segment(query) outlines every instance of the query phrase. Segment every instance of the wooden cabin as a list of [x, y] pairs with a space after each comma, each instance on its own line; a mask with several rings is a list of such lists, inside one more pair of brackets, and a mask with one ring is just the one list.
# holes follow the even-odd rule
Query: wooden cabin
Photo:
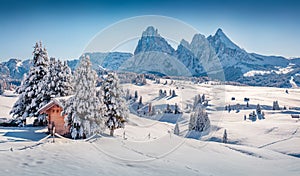
[[66, 127], [65, 124], [64, 120], [65, 116], [62, 116], [61, 113], [63, 110], [63, 106], [59, 99], [57, 98], [53, 98], [49, 103], [42, 107], [39, 111], [40, 114], [46, 114], [47, 116], [48, 126], [48, 130], [51, 135], [53, 131], [53, 127], [55, 127], [55, 133], [64, 136], [68, 135], [70, 132], [70, 126]]

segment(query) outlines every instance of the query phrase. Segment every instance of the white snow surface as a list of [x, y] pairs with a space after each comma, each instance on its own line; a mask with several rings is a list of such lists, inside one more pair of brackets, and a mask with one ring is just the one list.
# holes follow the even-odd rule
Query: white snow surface
[[2, 120], [10, 119], [11, 117], [11, 115], [9, 113], [11, 109], [11, 108], [17, 99], [17, 98], [13, 91], [8, 91], [6, 90], [3, 95], [0, 95], [0, 124]]
[[[300, 113], [294, 108], [300, 106], [300, 89], [289, 89], [289, 94], [285, 93], [285, 89], [264, 87], [228, 86], [205, 84], [196, 84], [186, 81], [177, 81], [171, 85], [153, 84], [149, 79], [146, 86], [138, 86], [126, 83], [123, 88], [129, 88], [132, 95], [137, 89], [139, 96], [143, 96], [143, 104], [153, 103], [151, 105], [171, 104], [178, 103], [184, 113], [178, 121], [180, 133], [178, 136], [173, 134], [175, 123], [167, 123], [140, 117], [130, 113], [129, 120], [124, 129], [115, 130], [115, 137], [108, 137], [109, 131], [107, 130], [100, 136], [87, 141], [56, 138], [54, 143], [49, 139], [42, 139], [48, 135], [42, 133], [47, 129], [28, 127], [22, 128], [0, 127], [0, 152], [1, 158], [0, 163], [1, 175], [7, 176], [14, 175], [63, 175], [67, 174], [72, 176], [81, 175], [166, 175], [251, 175], [300, 175], [300, 127], [298, 119], [292, 119], [290, 115]], [[194, 95], [204, 93], [210, 102], [207, 110], [211, 123], [211, 131], [198, 139], [186, 138], [189, 115], [189, 109], [185, 109], [187, 104], [192, 104]], [[244, 116], [255, 110], [257, 103], [261, 105], [266, 119], [253, 122], [249, 120], [244, 121]], [[1, 116], [10, 117], [7, 113], [17, 98], [0, 96]], [[250, 109], [242, 107], [239, 113], [223, 111], [225, 105], [234, 105], [238, 103], [243, 106], [245, 97], [249, 98]], [[177, 97], [157, 98], [159, 89], [167, 90], [172, 89], [176, 90]], [[289, 110], [272, 111], [272, 102], [278, 100], [280, 107], [286, 106]], [[225, 129], [227, 130], [228, 144], [220, 143]], [[124, 132], [127, 140], [123, 139]], [[235, 96], [235, 100], [230, 99]]]

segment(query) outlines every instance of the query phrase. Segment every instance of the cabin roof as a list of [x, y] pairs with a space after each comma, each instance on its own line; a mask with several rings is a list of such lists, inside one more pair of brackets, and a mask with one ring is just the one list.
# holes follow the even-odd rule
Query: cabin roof
[[67, 100], [73, 96], [65, 96], [67, 97], [62, 97], [52, 98], [50, 102], [45, 105], [38, 110], [38, 113], [42, 114], [43, 113], [44, 113], [51, 108], [56, 105], [57, 105], [62, 108], [63, 108]]

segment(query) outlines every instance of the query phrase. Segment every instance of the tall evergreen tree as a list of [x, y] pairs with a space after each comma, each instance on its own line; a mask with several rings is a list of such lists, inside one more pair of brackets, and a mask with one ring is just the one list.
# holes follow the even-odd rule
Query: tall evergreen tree
[[257, 104], [256, 111], [257, 114], [261, 114], [262, 112], [260, 104]]
[[176, 123], [174, 130], [174, 134], [177, 135], [179, 135], [180, 132], [178, 123]]
[[45, 79], [45, 84], [44, 84], [46, 92], [47, 93], [49, 97], [59, 97], [71, 95], [72, 91], [71, 80], [71, 72], [70, 68], [66, 65], [66, 62], [63, 63], [59, 60], [56, 61], [54, 57], [50, 59], [49, 70]]
[[193, 131], [192, 130], [200, 132], [205, 131], [210, 128], [210, 120], [209, 120], [207, 112], [206, 113], [205, 108], [204, 110], [200, 104], [199, 107], [198, 105], [192, 114], [191, 113], [189, 124], [189, 131]]
[[130, 90], [128, 89], [126, 89], [126, 92], [125, 97], [126, 101], [129, 101], [131, 98]]
[[273, 101], [273, 110], [280, 110], [280, 109], [278, 101]]
[[160, 89], [159, 92], [159, 97], [163, 97], [164, 95], [162, 89]]
[[46, 49], [42, 47], [41, 41], [40, 43], [36, 43], [34, 47], [33, 56], [33, 65], [30, 69], [28, 75], [25, 75], [21, 85], [17, 90], [17, 93], [20, 94], [19, 98], [13, 107], [10, 113], [13, 114], [13, 117], [21, 121], [25, 121], [26, 117], [37, 117], [41, 120], [45, 120], [44, 115], [40, 115], [38, 112], [39, 109], [50, 101], [50, 97], [48, 97], [44, 88], [44, 80], [46, 75], [48, 71], [49, 61]]
[[179, 108], [177, 103], [175, 103], [175, 104], [174, 108], [175, 106], [174, 114], [180, 114]]
[[193, 109], [194, 109], [198, 108], [196, 107], [202, 104], [202, 99], [200, 94], [199, 94], [195, 96], [194, 99], [193, 105]]
[[72, 138], [84, 138], [92, 135], [98, 132], [102, 132], [104, 128], [104, 110], [102, 105], [96, 95], [96, 80], [97, 76], [96, 72], [92, 69], [90, 60], [88, 55], [81, 58], [79, 65], [75, 71], [73, 81], [74, 92], [74, 96], [69, 99], [66, 103], [64, 111], [61, 113], [66, 115], [65, 120], [65, 125], [70, 125], [70, 129]]
[[172, 93], [172, 97], [173, 97], [177, 96], [175, 90], [173, 90]]
[[257, 104], [256, 112], [257, 114], [258, 119], [260, 119], [260, 120], [265, 118], [264, 115], [265, 115], [263, 111], [262, 113], [262, 109], [260, 105], [261, 104]]
[[228, 141], [227, 136], [227, 132], [225, 128], [223, 136], [223, 143], [227, 143]]
[[102, 85], [103, 97], [103, 102], [106, 106], [107, 110], [106, 114], [107, 116], [106, 126], [110, 129], [110, 135], [113, 136], [114, 132], [115, 129], [119, 128], [124, 127], [124, 123], [126, 120], [128, 116], [128, 111], [123, 96], [123, 92], [119, 84], [119, 81], [117, 75], [112, 73], [109, 73], [104, 81]]
[[138, 96], [138, 92], [136, 90], [134, 93], [134, 97], [137, 101]]

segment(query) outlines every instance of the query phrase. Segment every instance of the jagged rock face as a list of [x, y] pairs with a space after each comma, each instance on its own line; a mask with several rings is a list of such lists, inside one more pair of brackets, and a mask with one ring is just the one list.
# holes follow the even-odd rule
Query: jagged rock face
[[191, 74], [195, 76], [199, 76], [199, 75], [203, 74], [204, 71], [202, 66], [201, 65], [199, 60], [192, 51], [191, 52], [190, 46], [188, 42], [184, 40], [182, 40], [178, 47], [176, 51], [176, 55], [178, 60], [183, 63], [186, 68], [190, 70]]
[[175, 57], [165, 53], [158, 52], [152, 51], [147, 51], [149, 52], [145, 52], [135, 55], [129, 59], [121, 66], [119, 70], [140, 73], [152, 73], [160, 75], [175, 76], [192, 76], [192, 75], [188, 69]]
[[210, 72], [214, 72], [217, 70], [221, 70], [221, 68], [218, 60], [214, 50], [210, 44], [204, 36], [200, 34], [195, 34], [190, 44], [186, 41], [182, 40], [176, 51], [177, 57], [190, 71], [194, 76], [210, 75]]
[[166, 53], [172, 55], [174, 54], [174, 50], [168, 43], [165, 39], [158, 34], [158, 30], [151, 26], [144, 31], [141, 38], [138, 42], [138, 44], [134, 52], [134, 55], [144, 52], [152, 51]]
[[199, 34], [195, 34], [191, 42], [190, 46], [191, 50], [199, 60], [199, 61], [201, 65], [208, 74], [210, 73], [208, 72], [214, 72], [221, 69], [219, 61], [217, 57], [214, 49], [210, 44], [208, 40], [206, 39], [204, 35]]

